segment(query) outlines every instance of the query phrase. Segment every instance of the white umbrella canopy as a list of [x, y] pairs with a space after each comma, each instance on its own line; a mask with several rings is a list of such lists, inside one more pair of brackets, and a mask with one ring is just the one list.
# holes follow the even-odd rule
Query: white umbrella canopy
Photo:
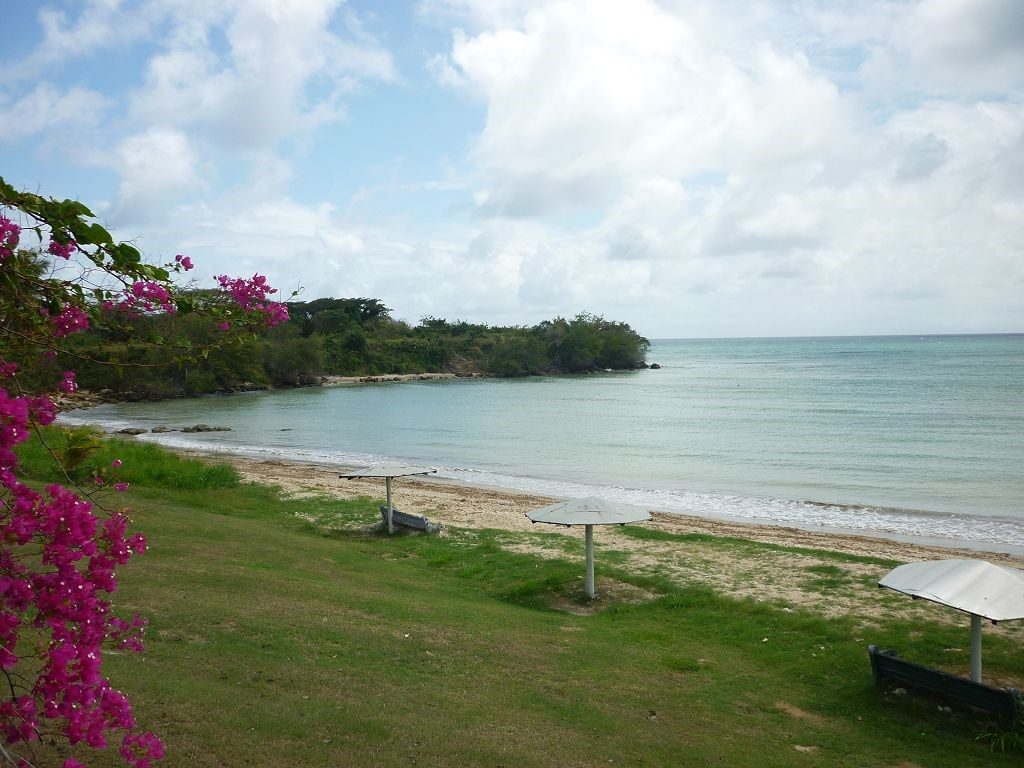
[[574, 525], [621, 524], [651, 520], [651, 515], [645, 510], [635, 506], [610, 501], [596, 497], [585, 497], [558, 502], [529, 512], [526, 516], [532, 521], [569, 526]]
[[387, 522], [389, 534], [394, 533], [393, 516], [394, 507], [392, 500], [392, 478], [435, 473], [437, 469], [416, 466], [398, 465], [378, 465], [355, 470], [339, 475], [343, 479], [372, 478], [385, 478], [386, 484], [387, 506]]
[[938, 603], [994, 621], [1014, 620], [1024, 618], [1024, 571], [1012, 567], [996, 565], [982, 560], [943, 560], [905, 564], [896, 568], [878, 582], [879, 586], [889, 588], [914, 597]]
[[530, 521], [564, 526], [585, 525], [586, 557], [586, 593], [589, 598], [595, 598], [594, 579], [593, 525], [623, 524], [651, 520], [651, 515], [645, 510], [631, 505], [613, 502], [595, 497], [585, 497], [558, 502], [526, 513]]
[[390, 478], [415, 475], [434, 473], [437, 469], [414, 466], [384, 465], [379, 465], [351, 471], [340, 476], [340, 477], [349, 479], [356, 478]]
[[1024, 571], [1012, 567], [996, 565], [982, 560], [941, 560], [906, 564], [895, 568], [878, 582], [878, 586], [892, 589], [917, 599], [923, 599], [966, 612], [972, 616], [971, 637], [971, 680], [981, 682], [981, 618], [996, 622], [1024, 618]]

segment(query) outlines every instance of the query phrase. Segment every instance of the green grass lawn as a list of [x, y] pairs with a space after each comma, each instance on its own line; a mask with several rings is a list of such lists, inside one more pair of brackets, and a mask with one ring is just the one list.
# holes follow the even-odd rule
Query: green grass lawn
[[[654, 597], [632, 605], [607, 599], [591, 614], [552, 608], [584, 605], [579, 552], [560, 559], [511, 553], [501, 543], [553, 534], [457, 530], [442, 536], [385, 535], [372, 529], [377, 500], [282, 500], [274, 489], [231, 484], [218, 471], [184, 489], [174, 488], [174, 468], [144, 473], [138, 462], [180, 462], [155, 453], [124, 458], [140, 478], [128, 493], [137, 528], [148, 535], [151, 550], [121, 571], [116, 601], [123, 615], [137, 611], [151, 619], [144, 656], [108, 654], [105, 667], [115, 686], [129, 692], [141, 725], [162, 735], [168, 749], [167, 766], [858, 766], [955, 766], [1018, 765], [1021, 757], [994, 752], [976, 738], [989, 723], [962, 710], [942, 711], [932, 699], [881, 693], [872, 686], [866, 644], [896, 647], [913, 659], [940, 665], [947, 648], [965, 644], [964, 627], [915, 624], [892, 615], [868, 630], [855, 618], [826, 620], [802, 611], [721, 597], [706, 589], [633, 576], [607, 558], [598, 583], [635, 583]], [[985, 640], [986, 672], [1024, 678], [1020, 648], [999, 637]], [[821, 568], [807, 574], [810, 585], [852, 588], [835, 569]], [[115, 754], [98, 754], [89, 765], [117, 765]], [[192, 463], [179, 465], [183, 478], [203, 475]], [[706, 547], [736, 546], [736, 540], [707, 539]], [[56, 756], [43, 749], [36, 764], [47, 765]]]

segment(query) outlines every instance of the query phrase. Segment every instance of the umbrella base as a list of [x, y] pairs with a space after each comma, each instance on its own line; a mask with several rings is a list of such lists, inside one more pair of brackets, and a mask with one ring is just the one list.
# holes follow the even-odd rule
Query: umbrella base
[[[413, 515], [401, 512], [397, 509], [392, 509], [392, 525], [423, 531], [427, 533], [436, 533], [441, 531], [443, 527], [441, 524], [431, 522], [424, 516]], [[383, 523], [387, 525], [387, 505], [381, 505], [380, 510]]]

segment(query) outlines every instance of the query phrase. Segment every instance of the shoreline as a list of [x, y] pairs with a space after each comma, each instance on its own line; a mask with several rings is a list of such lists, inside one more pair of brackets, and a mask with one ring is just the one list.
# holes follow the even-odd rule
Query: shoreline
[[440, 380], [447, 380], [459, 378], [483, 378], [484, 374], [459, 375], [452, 373], [409, 373], [405, 374], [387, 374], [352, 376], [324, 375], [319, 377], [319, 385], [325, 387], [349, 386], [361, 384]]
[[[439, 468], [444, 481], [476, 488], [484, 487], [515, 496], [525, 494], [547, 499], [598, 496], [665, 513], [672, 517], [706, 520], [743, 527], [797, 529], [827, 538], [838, 536], [883, 540], [939, 550], [956, 550], [973, 553], [1004, 554], [1024, 558], [1024, 520], [1020, 517], [936, 511], [843, 502], [824, 502], [804, 497], [770, 497], [718, 490], [667, 489], [641, 483], [637, 486], [573, 480], [570, 476], [523, 476], [493, 468], [480, 469], [415, 458], [390, 459], [381, 455], [346, 449], [340, 452], [316, 450], [311, 440], [284, 436], [262, 444], [254, 434], [246, 433], [245, 438], [189, 435], [183, 433], [229, 431], [242, 426], [217, 426], [225, 421], [196, 407], [160, 411], [157, 418], [138, 421], [129, 416], [115, 418], [108, 413], [97, 421], [86, 412], [65, 413], [69, 424], [91, 424], [113, 435], [140, 435], [140, 439], [153, 439], [169, 449], [210, 454], [226, 460], [235, 456], [258, 460], [278, 460], [303, 465], [323, 465], [338, 469], [378, 463], [418, 463]], [[360, 384], [365, 377], [344, 377], [330, 386], [342, 387]], [[413, 381], [421, 374], [405, 374], [400, 381]], [[433, 375], [450, 382], [453, 375]], [[205, 415], [214, 425], [200, 423]]]
[[[447, 380], [465, 378], [488, 378], [487, 374], [475, 373], [471, 374], [433, 373], [418, 373], [363, 375], [352, 376], [322, 375], [316, 377], [316, 383], [297, 387], [276, 387], [269, 386], [233, 391], [215, 391], [177, 397], [168, 397], [142, 401], [149, 402], [157, 402], [187, 399], [197, 399], [203, 397], [242, 394], [248, 392], [267, 392], [291, 389], [304, 389], [321, 387], [328, 388], [380, 383], [400, 383], [416, 381]], [[57, 393], [52, 396], [59, 413], [65, 413], [95, 407], [100, 405], [139, 402], [124, 394], [113, 393], [108, 390], [94, 391], [86, 389], [78, 389], [71, 393]]]
[[[652, 521], [646, 525], [663, 532], [682, 535], [699, 534], [748, 540], [755, 542], [907, 562], [934, 559], [986, 559], [995, 563], [1024, 568], [1024, 552], [994, 550], [930, 541], [922, 541], [841, 531], [815, 530], [745, 521], [730, 521], [651, 509]], [[431, 476], [396, 478], [394, 485], [394, 505], [403, 511], [423, 515], [446, 526], [470, 528], [491, 528], [510, 531], [556, 531], [576, 535], [575, 530], [533, 525], [524, 515], [528, 510], [554, 502], [557, 498], [511, 489], [479, 486]], [[289, 496], [324, 494], [342, 499], [364, 496], [384, 498], [385, 483], [379, 479], [343, 480], [338, 476], [348, 468], [298, 460], [253, 458], [229, 453], [199, 451], [174, 447], [175, 452], [232, 464], [245, 481], [278, 486]]]
[[[965, 558], [995, 558], [1024, 567], [1024, 546], [1016, 542], [983, 537], [988, 523], [999, 525], [1000, 517], [978, 517], [974, 534], [955, 539], [939, 526], [934, 532], [865, 525], [844, 526], [842, 514], [838, 519], [827, 515], [806, 521], [785, 517], [773, 518], [775, 500], [764, 499], [768, 507], [750, 507], [754, 514], [716, 514], [712, 511], [676, 505], [657, 506], [656, 500], [634, 500], [627, 497], [621, 501], [650, 510], [656, 517], [674, 521], [690, 521], [683, 531], [768, 541], [800, 541], [799, 546], [863, 553], [865, 547], [841, 548], [833, 544], [834, 540], [877, 542], [870, 552], [903, 547], [935, 553], [956, 553]], [[275, 452], [247, 452], [244, 446], [192, 445], [173, 440], [157, 439], [158, 444], [172, 451], [236, 464], [252, 480], [289, 485], [288, 475], [271, 468], [285, 466], [295, 467], [309, 482], [315, 479], [308, 474], [317, 471], [328, 478], [336, 478], [344, 469], [365, 466], [374, 460], [356, 454], [343, 457], [289, 455]], [[494, 498], [533, 498], [539, 507], [568, 497], [601, 496], [600, 488], [572, 487], [538, 481], [534, 487], [504, 481], [498, 475], [488, 484], [485, 479], [462, 479], [451, 474], [445, 476], [431, 475], [429, 483], [464, 488], [466, 493], [483, 492]], [[149, 432], [159, 433], [218, 432], [228, 428], [199, 424], [189, 427], [119, 428], [94, 424], [113, 437], [133, 437]], [[883, 517], [889, 513], [941, 518], [964, 517], [960, 515], [874, 507], [867, 510]], [[780, 500], [784, 503], [812, 508], [861, 509], [856, 505]], [[451, 374], [404, 374], [394, 377], [400, 381], [413, 381], [422, 376], [448, 380], [461, 378]], [[341, 377], [330, 386], [344, 386], [363, 383], [366, 377]], [[325, 486], [322, 478], [314, 484], [327, 493], [338, 493], [338, 489]], [[750, 531], [786, 531], [785, 534], [762, 532], [760, 539]], [[77, 423], [78, 415], [68, 414], [73, 424]], [[467, 516], [463, 524], [473, 525]], [[507, 521], [494, 527], [508, 527]], [[987, 531], [996, 536], [999, 529]], [[749, 497], [756, 504], [760, 497]]]
[[[935, 517], [939, 524], [934, 527], [884, 519], [888, 513], [916, 516], [914, 510], [870, 508], [873, 517], [844, 526], [843, 508], [858, 510], [860, 506], [808, 501], [791, 501], [752, 496], [733, 514], [717, 514], [698, 498], [693, 506], [685, 499], [672, 498], [661, 507], [656, 498], [629, 498], [633, 493], [620, 490], [608, 497], [650, 510], [660, 520], [670, 521], [669, 530], [785, 543], [796, 542], [798, 546], [888, 557], [877, 552], [912, 550], [931, 552], [926, 557], [948, 559], [955, 554], [966, 559], [985, 557], [1024, 567], [1024, 547], [1018, 541], [1020, 523], [1008, 530], [998, 517], [977, 519], [978, 524], [958, 538], [952, 535], [958, 528], [943, 525], [944, 513], [919, 512], [924, 518]], [[324, 483], [324, 477], [334, 481], [345, 468], [368, 465], [375, 459], [355, 453], [337, 456], [312, 452], [247, 451], [244, 446], [214, 445], [218, 442], [180, 440], [169, 438], [155, 440], [165, 448], [235, 464], [251, 480], [289, 486], [289, 474], [274, 468], [291, 467], [308, 482], [329, 493], [352, 496]], [[476, 477], [472, 470], [466, 470], [472, 476], [462, 480], [462, 472], [448, 467], [446, 476], [431, 475], [428, 483], [462, 489], [462, 496], [482, 492], [490, 499], [533, 499], [535, 508], [572, 496], [604, 495], [600, 489], [544, 481], [517, 485], [513, 476]], [[104, 430], [112, 436], [129, 437], [144, 432], [214, 432], [229, 428], [197, 424], [191, 427], [117, 428], [108, 424]], [[837, 508], [802, 520], [785, 507], [790, 504], [810, 508]], [[450, 374], [405, 374], [393, 377], [399, 381], [412, 381], [422, 376], [440, 379], [460, 378]], [[343, 386], [365, 383], [365, 377], [341, 377], [327, 386]], [[482, 527], [468, 514], [453, 524], [471, 527]], [[874, 542], [873, 546], [836, 545], [835, 541]], [[507, 519], [496, 522], [490, 527], [516, 529]], [[969, 524], [968, 516], [950, 515], [949, 519], [964, 518], [960, 525]], [[366, 495], [383, 496], [383, 489], [375, 493], [371, 488]], [[78, 414], [69, 413], [70, 420], [75, 424]], [[423, 514], [416, 506], [408, 511]], [[1014, 534], [1001, 539], [1000, 532]]]

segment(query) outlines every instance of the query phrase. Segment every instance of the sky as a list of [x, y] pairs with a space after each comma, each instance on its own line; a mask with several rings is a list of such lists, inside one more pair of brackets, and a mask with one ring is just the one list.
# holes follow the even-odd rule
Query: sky
[[585, 311], [627, 323], [648, 338], [1024, 332], [1024, 13], [1019, 0], [275, 0], [0, 0], [5, 25], [0, 60], [0, 176], [19, 189], [83, 201], [118, 238], [132, 241], [155, 263], [188, 254], [202, 285], [212, 286], [213, 274], [264, 275], [286, 295], [377, 298], [412, 325], [427, 316], [497, 325], [525, 325]]

